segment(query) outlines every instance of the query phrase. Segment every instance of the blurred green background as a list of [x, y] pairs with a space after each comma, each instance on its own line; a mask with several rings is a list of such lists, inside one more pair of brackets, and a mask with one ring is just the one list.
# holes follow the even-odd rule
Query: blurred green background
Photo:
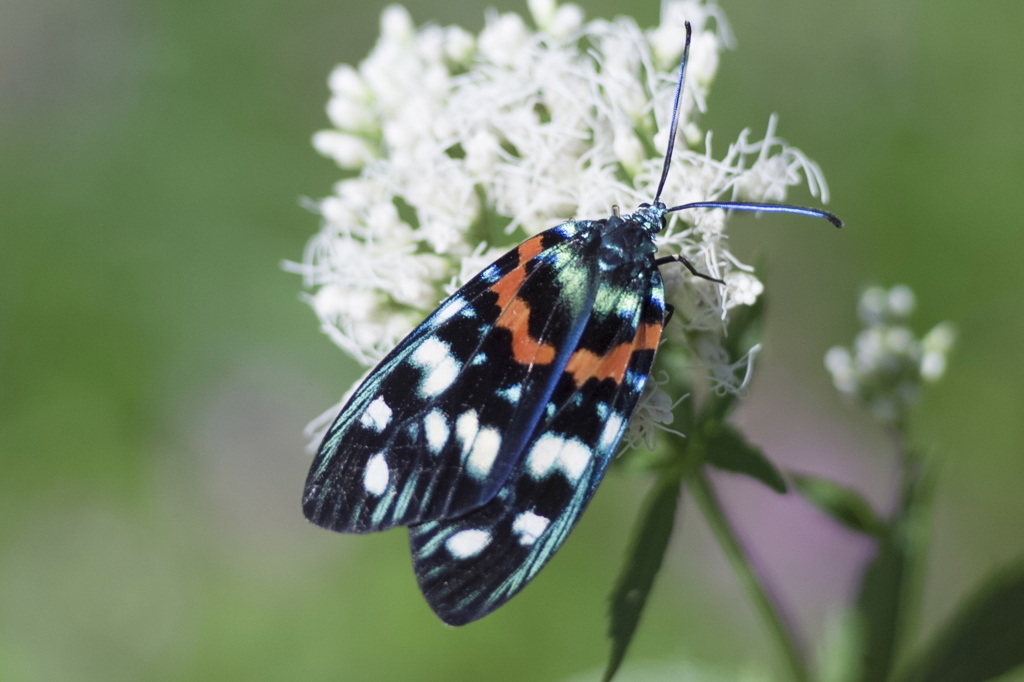
[[[373, 46], [381, 4], [316, 0], [221, 2], [98, 0], [8, 0], [0, 6], [0, 680], [559, 680], [599, 667], [606, 654], [606, 603], [646, 481], [613, 473], [564, 550], [523, 594], [491, 617], [460, 630], [441, 626], [417, 593], [403, 531], [347, 538], [315, 529], [303, 520], [298, 501], [309, 462], [301, 432], [305, 423], [335, 401], [359, 370], [319, 332], [313, 313], [297, 299], [300, 279], [279, 269], [281, 259], [297, 259], [318, 222], [298, 201], [327, 194], [340, 171], [312, 151], [309, 136], [326, 125], [327, 73], [338, 62], [357, 63]], [[926, 632], [947, 616], [961, 594], [992, 567], [1024, 551], [1023, 362], [1014, 355], [1024, 338], [1024, 247], [1023, 4], [1019, 2], [721, 0], [738, 38], [738, 51], [725, 54], [705, 118], [721, 150], [745, 125], [761, 132], [773, 110], [781, 115], [780, 134], [821, 163], [847, 228], [840, 233], [795, 218], [736, 218], [734, 251], [750, 261], [765, 257], [771, 309], [761, 375], [737, 421], [778, 462], [855, 484], [884, 506], [892, 495], [893, 462], [880, 433], [835, 395], [820, 359], [829, 346], [853, 339], [855, 297], [866, 283], [907, 283], [919, 294], [918, 331], [950, 318], [962, 332], [947, 378], [921, 404], [918, 433], [943, 461], [922, 622]], [[697, 661], [725, 672], [779, 667], [770, 643], [694, 511], [688, 505], [626, 668], [642, 661]], [[730, 511], [815, 650], [849, 594], [869, 545], [823, 520], [806, 505], [723, 475], [719, 480]], [[485, 3], [408, 2], [413, 19], [481, 29]], [[588, 18], [631, 12], [644, 27], [658, 20], [655, 1], [585, 3]], [[502, 0], [497, 7], [526, 14], [525, 2]]]

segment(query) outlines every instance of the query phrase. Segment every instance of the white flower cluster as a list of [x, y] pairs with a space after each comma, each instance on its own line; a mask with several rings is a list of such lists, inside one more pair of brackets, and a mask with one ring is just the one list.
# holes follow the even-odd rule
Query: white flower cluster
[[906, 323], [915, 308], [915, 297], [910, 288], [903, 285], [897, 285], [888, 290], [880, 287], [869, 288], [861, 295], [857, 311], [866, 327], [856, 338], [852, 350], [838, 346], [830, 349], [825, 356], [825, 365], [832, 375], [834, 384], [840, 392], [865, 404], [876, 418], [886, 424], [900, 424], [905, 417], [908, 408], [916, 402], [922, 382], [936, 382], [944, 373], [948, 355], [955, 343], [955, 328], [949, 321], [938, 324], [921, 339], [916, 339]]
[[[395, 5], [383, 10], [379, 42], [358, 68], [341, 64], [330, 76], [331, 97], [327, 109], [333, 128], [314, 135], [314, 148], [351, 172], [318, 207], [323, 226], [309, 243], [302, 262], [285, 265], [305, 278], [309, 301], [329, 337], [364, 366], [374, 364], [442, 299], [516, 242], [572, 218], [605, 218], [616, 204], [626, 212], [653, 197], [668, 140], [671, 103], [688, 19], [693, 32], [677, 145], [663, 198], [671, 205], [704, 200], [781, 201], [789, 187], [806, 182], [812, 194], [827, 201], [827, 190], [817, 165], [775, 136], [776, 118], [771, 116], [764, 139], [753, 141], [749, 129], [717, 160], [711, 154], [711, 132], [704, 133], [696, 122], [717, 71], [720, 51], [732, 41], [727, 21], [713, 0], [665, 0], [659, 27], [643, 31], [631, 17], [586, 22], [579, 6], [547, 0], [528, 0], [535, 29], [516, 14], [490, 13], [479, 36], [457, 27], [415, 26], [405, 8]], [[728, 358], [719, 344], [729, 308], [753, 303], [764, 288], [751, 269], [730, 253], [724, 231], [727, 214], [719, 209], [675, 213], [658, 242], [664, 253], [681, 253], [703, 270], [728, 282], [724, 288], [689, 276], [680, 268], [664, 268], [667, 298], [677, 308], [675, 339], [701, 337], [690, 346], [708, 367], [716, 386], [735, 393], [744, 385], [749, 358]]]

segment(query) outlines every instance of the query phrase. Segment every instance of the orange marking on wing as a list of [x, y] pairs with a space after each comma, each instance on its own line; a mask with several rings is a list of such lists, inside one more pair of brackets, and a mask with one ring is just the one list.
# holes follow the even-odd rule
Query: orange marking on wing
[[602, 356], [587, 349], [580, 349], [574, 352], [566, 366], [566, 372], [572, 375], [577, 386], [582, 386], [590, 377], [601, 381], [611, 378], [617, 383], [621, 383], [634, 350], [653, 350], [657, 347], [663, 327], [660, 323], [641, 324], [632, 341], [620, 343]]
[[661, 337], [663, 325], [660, 323], [649, 323], [641, 324], [634, 339], [634, 347], [638, 350], [656, 350]]
[[519, 264], [522, 265], [533, 258], [544, 250], [542, 246], [542, 235], [538, 235], [518, 245], [517, 249], [519, 260]]
[[519, 265], [493, 285], [490, 290], [497, 294], [498, 298], [495, 304], [502, 310], [496, 323], [497, 327], [507, 329], [512, 333], [512, 344], [513, 358], [517, 363], [525, 365], [542, 364], [549, 364], [555, 359], [556, 349], [551, 344], [543, 343], [532, 337], [529, 331], [529, 323], [531, 311], [529, 304], [517, 296], [526, 276], [525, 264], [543, 251], [541, 235], [528, 240], [517, 247]]
[[503, 309], [510, 304], [515, 297], [525, 278], [526, 272], [524, 266], [519, 266], [491, 286], [491, 290], [499, 295], [496, 305]]
[[495, 304], [504, 309], [513, 299], [524, 282], [526, 275], [525, 264], [543, 251], [542, 243], [542, 235], [538, 235], [524, 242], [517, 247], [518, 266], [491, 286], [491, 290], [498, 294], [498, 300]]
[[508, 329], [512, 334], [512, 343], [513, 359], [518, 363], [524, 365], [543, 364], [549, 364], [555, 359], [556, 349], [552, 345], [541, 342], [531, 336], [529, 331], [530, 305], [525, 301], [515, 297], [503, 311], [497, 322], [498, 327]]

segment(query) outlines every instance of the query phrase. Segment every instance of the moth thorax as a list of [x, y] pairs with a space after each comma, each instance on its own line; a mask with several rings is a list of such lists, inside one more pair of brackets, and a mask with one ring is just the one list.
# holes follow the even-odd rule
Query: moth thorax
[[659, 233], [665, 228], [666, 224], [665, 217], [667, 213], [666, 206], [659, 201], [652, 205], [643, 204], [635, 211], [631, 217], [633, 221], [638, 223], [648, 232], [653, 235]]
[[639, 264], [645, 264], [657, 249], [653, 241], [654, 232], [650, 231], [644, 223], [640, 222], [635, 214], [627, 220], [609, 220], [602, 237], [598, 261], [601, 269], [607, 271], [621, 268], [625, 265], [635, 266]]

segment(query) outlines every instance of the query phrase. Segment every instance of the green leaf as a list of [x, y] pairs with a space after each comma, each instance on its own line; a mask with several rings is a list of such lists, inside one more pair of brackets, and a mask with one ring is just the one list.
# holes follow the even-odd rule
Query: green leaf
[[866, 567], [861, 583], [856, 605], [857, 618], [861, 633], [862, 662], [860, 680], [864, 682], [883, 682], [890, 678], [907, 621], [915, 601], [913, 580], [925, 548], [925, 518], [929, 509], [932, 489], [932, 477], [922, 473], [920, 466], [915, 465], [906, 471], [899, 508], [880, 540], [877, 555]]
[[855, 490], [825, 478], [802, 474], [791, 473], [790, 478], [801, 495], [809, 502], [821, 511], [845, 527], [863, 533], [880, 537], [885, 531], [885, 522], [877, 516], [870, 504]]
[[611, 680], [620, 666], [637, 627], [640, 617], [656, 576], [660, 568], [672, 531], [680, 494], [681, 480], [677, 472], [666, 472], [656, 482], [654, 487], [648, 495], [623, 568], [611, 597], [610, 614], [611, 619], [609, 633], [612, 640], [612, 648], [603, 680], [607, 682]]
[[991, 575], [964, 604], [922, 655], [912, 664], [907, 675], [902, 678], [904, 682], [981, 682], [998, 677], [1024, 664], [1024, 558]]
[[858, 620], [862, 639], [861, 649], [862, 653], [861, 682], [882, 682], [888, 678], [894, 662], [902, 618], [903, 602], [903, 591], [908, 565], [905, 544], [898, 538], [886, 534], [879, 544], [878, 553], [868, 565], [862, 578], [857, 605]]
[[720, 470], [747, 475], [763, 483], [776, 492], [784, 494], [788, 491], [784, 478], [772, 462], [755, 446], [747, 442], [743, 436], [734, 428], [728, 425], [721, 425], [706, 436], [706, 462]]

